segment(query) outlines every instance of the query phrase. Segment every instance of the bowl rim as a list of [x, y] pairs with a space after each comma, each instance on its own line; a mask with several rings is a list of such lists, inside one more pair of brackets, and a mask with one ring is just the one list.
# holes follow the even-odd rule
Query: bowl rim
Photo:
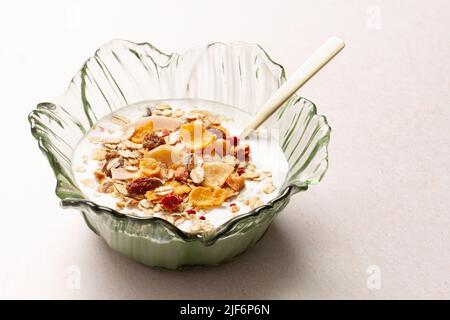
[[[258, 217], [261, 213], [271, 209], [279, 202], [286, 199], [288, 200], [290, 195], [299, 192], [308, 190], [309, 182], [303, 185], [289, 184], [283, 186], [278, 195], [266, 203], [245, 213], [235, 216], [209, 232], [191, 232], [183, 231], [175, 225], [159, 217], [141, 217], [120, 212], [110, 207], [103, 206], [85, 198], [63, 197], [58, 194], [58, 183], [55, 191], [56, 195], [61, 199], [60, 204], [62, 208], [71, 208], [81, 210], [85, 208], [93, 212], [98, 215], [107, 214], [116, 219], [146, 224], [158, 223], [162, 225], [185, 241], [190, 241], [201, 240], [204, 244], [208, 246], [213, 244], [233, 228], [238, 223], [250, 217]], [[217, 42], [210, 43], [205, 46], [208, 47], [218, 45], [250, 45], [257, 46], [265, 55], [269, 61], [280, 68], [280, 81], [285, 82], [285, 70], [282, 65], [274, 61], [259, 44], [240, 41], [230, 42], [231, 43]], [[142, 46], [149, 46], [163, 55], [168, 58], [169, 63], [172, 58], [178, 56], [178, 53], [164, 53], [148, 42], [133, 42], [128, 40], [116, 39], [109, 42], [122, 41], [135, 45]], [[316, 105], [310, 100], [298, 96], [294, 94], [290, 101], [293, 105], [302, 100], [311, 104], [314, 110], [314, 114], [323, 118], [325, 127], [326, 125], [331, 132], [331, 129], [325, 116], [317, 113]], [[238, 110], [245, 112], [238, 107], [225, 104], [221, 102], [204, 99], [187, 98], [177, 99], [166, 98], [162, 99], [146, 100], [123, 106], [125, 107], [147, 101], [170, 100], [199, 100], [207, 102], [219, 103]], [[36, 110], [32, 110], [28, 117], [28, 119], [33, 133], [33, 113], [39, 109], [43, 105], [56, 107], [57, 106], [67, 112], [64, 106], [52, 102], [38, 103]], [[42, 136], [32, 134], [36, 139], [41, 150], [48, 156], [48, 152], [42, 149]], [[328, 157], [328, 143], [325, 143], [325, 150], [326, 154], [324, 159], [326, 167], [324, 173], [327, 171], [329, 162]], [[69, 88], [62, 94], [66, 94]], [[73, 168], [71, 167], [71, 173], [73, 173]], [[102, 45], [96, 52], [103, 47]]]

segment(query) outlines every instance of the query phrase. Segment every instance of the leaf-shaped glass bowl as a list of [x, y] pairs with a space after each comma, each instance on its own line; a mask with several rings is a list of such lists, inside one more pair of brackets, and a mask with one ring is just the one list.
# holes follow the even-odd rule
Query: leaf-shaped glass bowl
[[289, 165], [289, 171], [284, 184], [279, 193], [272, 201], [245, 214], [236, 216], [212, 232], [201, 234], [186, 233], [163, 219], [154, 217], [140, 218], [124, 215], [113, 209], [100, 206], [86, 198], [76, 185], [71, 163], [72, 155], [79, 140], [101, 118], [119, 108], [143, 101], [163, 99], [198, 99], [214, 101], [219, 109], [221, 104], [234, 106], [253, 116], [285, 79], [285, 74], [282, 66], [274, 62], [259, 45], [238, 42], [229, 44], [215, 43], [192, 49], [182, 54], [165, 54], [148, 43], [138, 44], [122, 40], [114, 40], [98, 49], [73, 78], [67, 91], [52, 102], [40, 104], [28, 115], [32, 133], [42, 151], [47, 157], [57, 179], [56, 193], [64, 208], [75, 208], [80, 210], [88, 226], [106, 241], [111, 248], [146, 265], [175, 269], [186, 266], [203, 265], [214, 265], [232, 259], [245, 251], [262, 237], [274, 218], [288, 203], [291, 195], [307, 189], [309, 185], [319, 183], [327, 168], [327, 146], [329, 141], [330, 129], [324, 116], [317, 115], [315, 104], [305, 99], [294, 96], [266, 123], [266, 127], [279, 130], [279, 142]]

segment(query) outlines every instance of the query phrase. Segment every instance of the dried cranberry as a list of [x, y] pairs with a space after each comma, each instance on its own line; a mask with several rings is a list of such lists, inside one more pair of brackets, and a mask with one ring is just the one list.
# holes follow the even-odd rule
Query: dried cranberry
[[185, 213], [190, 214], [196, 214], [196, 210], [192, 209], [189, 209], [185, 211], [187, 212]]
[[241, 175], [245, 173], [246, 169], [244, 168], [239, 168], [235, 171], [240, 175]]
[[160, 201], [161, 206], [166, 210], [169, 211], [174, 211], [177, 207], [177, 206], [183, 202], [182, 198], [174, 194], [171, 194], [164, 196]]
[[229, 206], [232, 207], [237, 205], [234, 203], [230, 203]]
[[205, 220], [206, 219], [205, 216], [200, 216], [199, 219], [201, 220]]
[[155, 133], [149, 133], [144, 136], [143, 145], [147, 150], [151, 150], [154, 149], [159, 146], [165, 144], [165, 142], [164, 138], [160, 136]]
[[163, 184], [162, 181], [156, 178], [142, 177], [143, 178], [138, 178], [127, 184], [127, 190], [130, 195], [139, 195], [144, 194], [148, 191], [156, 188], [161, 186]]

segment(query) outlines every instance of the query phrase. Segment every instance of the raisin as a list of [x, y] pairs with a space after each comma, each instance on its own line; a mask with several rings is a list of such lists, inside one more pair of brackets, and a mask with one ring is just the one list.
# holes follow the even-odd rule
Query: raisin
[[155, 133], [149, 133], [144, 136], [143, 145], [143, 147], [147, 149], [148, 150], [152, 150], [161, 145], [165, 144], [165, 142], [164, 138], [160, 136]]
[[178, 206], [180, 204], [183, 202], [182, 198], [174, 194], [171, 194], [164, 196], [160, 201], [161, 206], [166, 210], [171, 212], [175, 210]]
[[148, 191], [156, 188], [162, 186], [162, 181], [156, 178], [144, 177], [140, 178], [138, 178], [127, 184], [127, 190], [130, 195], [139, 195], [144, 194]]
[[181, 165], [183, 166], [179, 166], [174, 172], [174, 176], [175, 180], [177, 180], [181, 182], [186, 182], [189, 176], [189, 173], [185, 166]]

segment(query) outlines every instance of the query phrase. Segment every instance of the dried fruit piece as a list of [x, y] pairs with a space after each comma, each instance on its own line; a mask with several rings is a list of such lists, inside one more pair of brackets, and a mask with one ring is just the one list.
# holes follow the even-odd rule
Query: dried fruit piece
[[150, 190], [145, 193], [145, 197], [148, 201], [152, 202], [161, 198], [161, 196], [156, 195], [154, 191], [155, 190]]
[[143, 141], [143, 147], [148, 150], [152, 150], [161, 145], [165, 144], [165, 141], [163, 137], [154, 132], [145, 135]]
[[227, 179], [226, 180], [226, 184], [232, 189], [237, 192], [238, 192], [244, 188], [245, 186], [245, 178], [241, 176], [237, 173], [232, 173], [234, 174], [229, 175]]
[[160, 200], [160, 202], [161, 206], [166, 210], [171, 212], [176, 210], [177, 206], [183, 202], [182, 198], [174, 194], [170, 194], [165, 196]]
[[224, 184], [229, 175], [234, 171], [234, 166], [228, 164], [217, 162], [211, 163], [204, 163], [203, 166], [204, 174], [204, 178], [203, 185], [209, 187], [215, 188], [220, 187]]
[[175, 169], [174, 174], [174, 178], [179, 181], [184, 182], [186, 182], [189, 176], [189, 173], [187, 169], [184, 165], [182, 165]]
[[205, 148], [213, 142], [215, 141], [216, 137], [215, 135], [207, 131], [203, 125], [192, 123], [181, 126], [180, 131], [180, 137], [181, 141], [185, 143], [190, 149], [195, 150], [200, 150]]
[[151, 177], [158, 176], [160, 173], [161, 169], [159, 165], [158, 161], [152, 158], [145, 158], [139, 163], [139, 168], [141, 172], [144, 176]]
[[182, 158], [180, 149], [173, 147], [169, 145], [162, 145], [144, 154], [144, 159], [147, 158], [152, 158], [164, 164], [168, 167], [174, 167], [176, 164], [180, 163]]
[[227, 193], [225, 189], [217, 188], [213, 189], [206, 187], [196, 187], [190, 192], [189, 196], [189, 200], [194, 207], [201, 208], [205, 208], [205, 209], [219, 206], [225, 201]]
[[224, 189], [225, 189], [227, 193], [226, 198], [226, 200], [228, 200], [237, 196], [238, 194], [239, 196], [239, 192], [238, 192], [234, 190], [228, 186], [224, 187]]
[[181, 196], [190, 192], [191, 190], [191, 189], [188, 185], [184, 184], [181, 183], [175, 180], [172, 180], [166, 183], [166, 185], [173, 187], [173, 192], [177, 195]]
[[136, 128], [131, 138], [131, 141], [138, 144], [142, 144], [144, 140], [145, 135], [150, 133], [153, 132], [153, 121], [150, 120], [140, 126]]
[[148, 191], [159, 187], [164, 183], [160, 180], [156, 178], [142, 177], [143, 178], [138, 178], [127, 184], [126, 188], [129, 194], [134, 195], [139, 195], [144, 194]]
[[106, 174], [103, 172], [99, 170], [95, 170], [97, 171], [94, 171], [94, 175], [98, 183], [102, 184], [104, 181], [106, 177]]

